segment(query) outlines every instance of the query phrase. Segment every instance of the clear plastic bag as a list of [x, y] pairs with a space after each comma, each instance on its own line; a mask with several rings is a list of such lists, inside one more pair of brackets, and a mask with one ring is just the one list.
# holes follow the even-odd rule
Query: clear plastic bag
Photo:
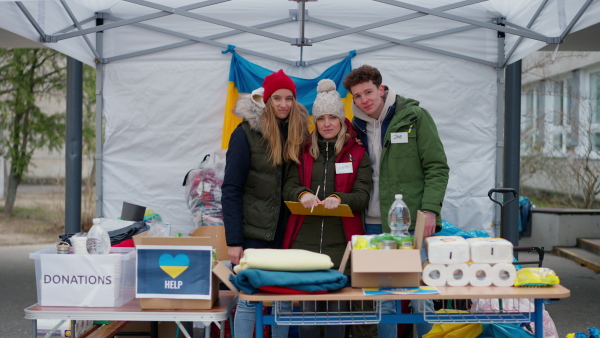
[[221, 198], [222, 194], [221, 189], [223, 183], [225, 167], [226, 150], [222, 150], [205, 156], [203, 160], [196, 169], [191, 170], [186, 176], [184, 182], [186, 202], [191, 214], [193, 224], [197, 227], [209, 225], [224, 225]]
[[171, 228], [170, 224], [166, 223], [164, 223], [161, 221], [156, 221], [152, 222], [149, 222], [149, 225], [148, 236], [153, 237], [170, 237], [170, 232]]
[[[548, 312], [548, 311], [544, 310], [543, 313], [543, 329], [544, 337], [547, 338], [559, 338], [559, 335], [557, 331], [556, 327], [553, 321]], [[533, 321], [530, 325], [533, 331], [534, 334], [535, 332], [535, 324]]]
[[[498, 299], [472, 299], [473, 304], [470, 310], [471, 313], [499, 313], [501, 309], [505, 312], [518, 312], [522, 313], [535, 311], [535, 305], [531, 299], [523, 298], [517, 299], [503, 299], [501, 306]], [[558, 332], [554, 323], [548, 312], [544, 308], [543, 313], [543, 330], [545, 338], [559, 338]], [[520, 328], [519, 330], [514, 331], [510, 337], [524, 335]], [[535, 333], [535, 324], [532, 322], [528, 324], [532, 331], [531, 333]], [[482, 337], [488, 337], [488, 335], [482, 335]], [[518, 331], [519, 335], [513, 333]], [[527, 336], [532, 336], [531, 334]]]

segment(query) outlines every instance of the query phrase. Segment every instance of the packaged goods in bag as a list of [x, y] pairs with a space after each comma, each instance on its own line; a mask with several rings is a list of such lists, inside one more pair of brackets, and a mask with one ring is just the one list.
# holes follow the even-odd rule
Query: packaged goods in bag
[[425, 244], [429, 261], [434, 264], [456, 264], [468, 262], [470, 257], [469, 244], [465, 239], [459, 236], [436, 236], [432, 237], [425, 238]]
[[469, 242], [471, 261], [474, 263], [485, 263], [489, 264], [502, 263], [509, 263], [513, 261], [513, 247], [512, 243], [505, 239], [501, 238], [469, 238], [465, 241]]

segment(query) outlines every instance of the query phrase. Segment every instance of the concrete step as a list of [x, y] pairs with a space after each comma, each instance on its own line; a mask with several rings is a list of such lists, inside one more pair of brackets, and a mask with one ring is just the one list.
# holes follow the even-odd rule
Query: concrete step
[[580, 264], [588, 267], [596, 271], [600, 272], [600, 255], [586, 250], [581, 248], [575, 247], [555, 247], [554, 252], [558, 255], [572, 260]]
[[577, 241], [577, 247], [581, 248], [594, 253], [600, 255], [600, 239], [598, 238], [578, 238]]

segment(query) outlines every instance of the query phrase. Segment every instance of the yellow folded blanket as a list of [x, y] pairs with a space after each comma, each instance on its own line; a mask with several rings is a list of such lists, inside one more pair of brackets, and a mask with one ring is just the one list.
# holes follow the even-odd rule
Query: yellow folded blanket
[[245, 249], [244, 254], [239, 263], [234, 269], [236, 273], [242, 270], [249, 269], [257, 269], [277, 271], [302, 271], [325, 270], [329, 269], [334, 266], [328, 255], [316, 253], [310, 251], [297, 249]]

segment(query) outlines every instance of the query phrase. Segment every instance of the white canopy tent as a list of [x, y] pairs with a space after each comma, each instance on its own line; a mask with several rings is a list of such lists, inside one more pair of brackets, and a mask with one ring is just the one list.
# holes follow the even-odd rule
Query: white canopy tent
[[446, 150], [451, 171], [443, 211], [446, 220], [466, 230], [492, 230], [491, 223], [498, 220], [487, 194], [490, 188], [503, 186], [502, 174], [504, 103], [504, 67], [547, 45], [560, 43], [566, 35], [600, 22], [600, 0], [468, 0], [464, 1], [422, 0], [324, 0], [305, 2], [265, 0], [210, 0], [202, 2], [179, 0], [11, 1], [0, 0], [0, 28], [46, 45], [97, 68], [98, 125], [105, 117], [104, 144], [99, 144], [97, 159], [97, 187], [98, 213], [105, 217], [118, 217], [123, 200], [153, 208], [167, 221], [183, 230], [191, 224], [181, 185], [183, 175], [206, 155], [220, 149], [223, 120], [231, 54], [220, 53], [231, 46], [246, 59], [270, 70], [282, 69], [291, 76], [313, 79], [354, 50], [353, 67], [368, 64], [378, 67], [384, 76], [384, 83], [402, 95], [419, 100], [435, 119]]

